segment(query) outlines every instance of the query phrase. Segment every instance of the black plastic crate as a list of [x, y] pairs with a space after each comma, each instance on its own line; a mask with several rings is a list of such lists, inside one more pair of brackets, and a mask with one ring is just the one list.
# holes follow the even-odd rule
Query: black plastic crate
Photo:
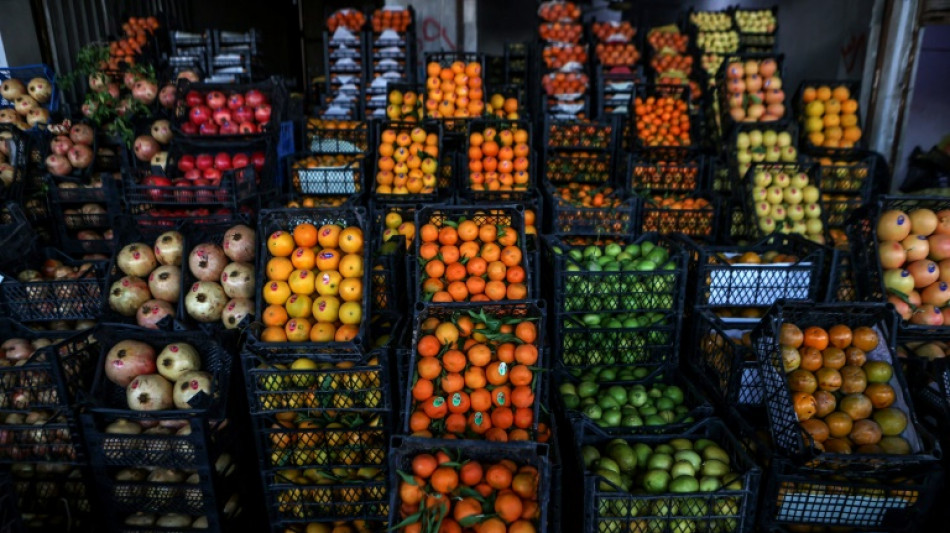
[[[9, 202], [0, 208], [0, 236], [0, 250], [16, 250], [22, 252], [28, 251], [35, 245], [36, 235], [33, 230], [23, 211], [17, 203]], [[16, 260], [16, 258], [5, 255], [0, 258], [0, 265]]]
[[[503, 226], [505, 231], [510, 230], [516, 232], [516, 240], [513, 245], [521, 251], [521, 265], [524, 270], [525, 277], [522, 283], [526, 289], [526, 299], [505, 298], [499, 301], [523, 300], [539, 296], [530, 292], [535, 274], [529, 267], [527, 260], [528, 255], [524, 227], [524, 207], [520, 205], [481, 205], [437, 206], [426, 206], [416, 211], [415, 220], [417, 232], [421, 232], [424, 226], [431, 225], [440, 230], [444, 227], [452, 227], [465, 220], [471, 220], [480, 227], [486, 225], [494, 225], [499, 234]], [[428, 293], [424, 286], [424, 279], [428, 279], [425, 269], [427, 262], [422, 257], [422, 249], [426, 244], [420, 235], [414, 239], [413, 255], [407, 261], [407, 265], [414, 265], [411, 271], [416, 287], [413, 293], [417, 302], [434, 301], [434, 293]], [[465, 305], [471, 301], [469, 295], [465, 300], [452, 302], [440, 302], [440, 305]], [[480, 237], [472, 242], [483, 244]], [[507, 288], [515, 283], [505, 281]], [[466, 279], [474, 276], [466, 272]]]
[[[532, 126], [528, 120], [486, 119], [476, 119], [469, 122], [460, 160], [458, 172], [460, 179], [458, 185], [461, 195], [477, 202], [507, 201], [518, 200], [529, 195], [532, 189], [536, 186], [538, 172], [536, 155], [532, 142]], [[518, 171], [514, 169], [514, 164], [520, 157], [513, 154], [513, 159], [509, 160], [510, 167], [507, 173], [512, 176], [513, 182], [509, 184], [501, 184], [498, 189], [493, 189], [487, 182], [488, 175], [496, 171], [473, 172], [470, 165], [471, 141], [473, 133], [483, 133], [489, 128], [494, 129], [499, 134], [503, 131], [523, 130], [527, 132], [528, 153], [524, 157], [528, 170]], [[504, 148], [497, 135], [495, 141], [500, 150]], [[499, 165], [497, 174], [505, 174]], [[483, 178], [476, 183], [475, 176]], [[518, 146], [512, 139], [511, 146]], [[500, 189], [507, 185], [508, 189]], [[509, 145], [509, 151], [514, 149]], [[502, 161], [495, 161], [500, 165]]]
[[630, 115], [632, 99], [637, 83], [641, 83], [645, 78], [642, 72], [642, 67], [634, 67], [631, 73], [611, 73], [598, 71], [596, 77], [597, 101], [597, 117], [604, 118], [610, 115], [618, 115], [626, 117]]
[[368, 152], [370, 145], [370, 126], [364, 122], [354, 122], [350, 125], [345, 121], [324, 121], [309, 119], [304, 132], [305, 136], [303, 147], [311, 153], [322, 154], [358, 154]]
[[573, 183], [595, 184], [602, 185], [615, 184], [614, 175], [614, 155], [607, 153], [586, 153], [562, 151], [548, 151], [544, 156], [544, 176], [548, 183], [556, 185], [567, 185]]
[[[491, 94], [491, 86], [487, 83], [488, 71], [486, 67], [486, 58], [485, 54], [472, 52], [425, 52], [424, 57], [424, 63], [426, 67], [431, 63], [437, 63], [443, 67], [449, 66], [453, 63], [458, 61], [463, 62], [466, 66], [470, 63], [478, 63], [480, 66], [480, 75], [483, 81], [482, 89], [485, 97]], [[447, 135], [457, 135], [461, 136], [465, 133], [468, 122], [475, 117], [467, 118], [450, 118], [444, 117], [436, 119], [442, 124], [443, 129]], [[431, 118], [431, 116], [427, 111], [427, 116]]]
[[402, 122], [381, 120], [374, 123], [371, 144], [372, 149], [370, 153], [378, 155], [378, 149], [381, 143], [384, 132], [391, 130], [397, 134], [396, 144], [398, 150], [398, 132], [405, 131], [408, 135], [414, 128], [420, 128], [428, 134], [435, 134], [437, 138], [437, 154], [436, 161], [438, 165], [435, 173], [437, 182], [434, 191], [430, 193], [387, 194], [379, 192], [379, 185], [377, 175], [381, 172], [380, 163], [380, 157], [373, 156], [370, 175], [372, 176], [372, 197], [374, 201], [392, 203], [401, 202], [409, 203], [430, 202], [437, 201], [441, 190], [449, 188], [448, 184], [443, 182], [441, 175], [445, 170], [446, 157], [451, 157], [455, 155], [444, 145], [442, 125], [437, 122], [428, 121], [422, 122]]
[[0, 523], [0, 530], [12, 533], [28, 531], [100, 531], [103, 525], [97, 515], [100, 510], [88, 468], [57, 463], [20, 463], [9, 469], [10, 491], [1, 493], [9, 496], [14, 501], [14, 529], [1, 529], [8, 524]]
[[545, 181], [543, 192], [547, 199], [548, 206], [546, 210], [548, 218], [545, 225], [549, 233], [564, 235], [590, 235], [633, 234], [638, 230], [637, 207], [637, 198], [629, 197], [620, 189], [597, 187], [585, 192], [593, 198], [600, 194], [605, 206], [597, 207], [590, 205], [579, 205], [577, 200], [565, 200], [560, 193], [573, 194], [573, 190], [582, 190], [583, 186], [575, 184], [556, 188]]
[[673, 366], [677, 365], [680, 342], [680, 316], [673, 313], [650, 312], [641, 314], [637, 325], [590, 325], [579, 316], [557, 313], [552, 314], [553, 348], [556, 354], [555, 360], [559, 365], [569, 368], [582, 368], [604, 364], [622, 366], [664, 365]]
[[0, 336], [3, 340], [22, 339], [29, 341], [46, 340], [50, 343], [34, 351], [23, 365], [0, 367], [0, 380], [6, 393], [0, 404], [4, 419], [0, 427], [8, 437], [0, 445], [0, 463], [8, 464], [23, 461], [48, 461], [79, 464], [87, 460], [75, 411], [79, 394], [91, 385], [97, 358], [97, 347], [82, 335], [71, 336], [71, 332], [36, 332], [6, 317], [0, 320]]
[[695, 154], [680, 158], [669, 158], [648, 156], [630, 156], [627, 165], [627, 174], [629, 178], [624, 185], [636, 191], [663, 192], [690, 192], [700, 190], [710, 190], [708, 175], [711, 166], [707, 161], [706, 157], [700, 154]]
[[[45, 248], [41, 252], [27, 256], [14, 268], [5, 270], [6, 275], [0, 285], [0, 301], [13, 319], [25, 322], [42, 322], [58, 320], [71, 320], [92, 319], [100, 315], [103, 296], [102, 285], [105, 275], [105, 266], [100, 262], [77, 261], [55, 249]], [[70, 276], [57, 279], [45, 279], [41, 281], [22, 281], [17, 277], [21, 271], [40, 267], [46, 261], [59, 261], [65, 267], [70, 268]]]
[[752, 330], [750, 325], [726, 324], [708, 308], [696, 308], [692, 316], [692, 336], [687, 345], [687, 360], [691, 374], [704, 388], [719, 406], [728, 405], [736, 408], [751, 407], [764, 407], [764, 392], [756, 355], [742, 338]]
[[542, 143], [544, 150], [578, 150], [614, 153], [617, 140], [617, 132], [613, 121], [582, 121], [555, 119], [545, 115]]
[[[407, 392], [404, 403], [402, 426], [403, 433], [408, 434], [414, 433], [412, 415], [416, 408], [421, 409], [421, 402], [414, 398], [413, 389], [419, 377], [418, 361], [429, 358], [419, 355], [418, 346], [421, 339], [429, 335], [423, 332], [422, 326], [429, 319], [455, 323], [462, 317], [467, 317], [477, 323], [485, 323], [490, 335], [501, 326], [528, 321], [535, 324], [536, 338], [532, 344], [514, 340], [506, 341], [515, 344], [530, 344], [537, 348], [537, 361], [527, 367], [534, 372], [532, 381], [527, 385], [532, 391], [531, 407], [522, 407], [532, 411], [532, 421], [526, 428], [516, 424], [509, 427], [527, 430], [532, 437], [536, 436], [542, 392], [542, 382], [548, 379], [543, 373], [543, 352], [545, 325], [545, 307], [543, 299], [522, 303], [500, 304], [471, 304], [467, 307], [450, 307], [438, 304], [416, 304], [415, 322], [412, 326], [413, 333], [411, 342], [406, 384]], [[506, 391], [510, 393], [509, 386], [511, 382], [506, 380], [507, 385], [494, 386], [489, 381], [484, 388], [491, 388], [493, 409], [505, 407], [510, 398], [503, 397]], [[441, 398], [445, 402], [463, 401], [462, 397], [456, 398], [446, 393], [446, 398], [441, 397], [441, 383], [445, 376], [440, 376], [432, 380], [434, 387], [433, 398]], [[424, 430], [437, 438], [452, 433], [440, 421]], [[471, 405], [460, 414], [475, 416], [482, 415], [489, 418], [491, 412], [476, 413]], [[485, 436], [467, 430], [462, 438], [484, 440]], [[503, 366], [499, 365], [499, 373], [513, 366], [525, 366], [525, 364]], [[444, 344], [437, 358], [441, 358], [447, 349]], [[497, 360], [496, 346], [491, 351], [491, 356]], [[466, 361], [466, 369], [476, 366]], [[498, 340], [509, 338], [502, 336]]]
[[[677, 207], [663, 205], [663, 198], [659, 196], [638, 198], [639, 202], [638, 213], [641, 218], [640, 225], [640, 232], [657, 232], [664, 235], [675, 234], [682, 234], [692, 238], [710, 242], [716, 239], [715, 230], [719, 228], [718, 219], [721, 210], [719, 197], [709, 193], [695, 193], [687, 195], [682, 199], [700, 200], [704, 201], [703, 205], [697, 205]], [[660, 203], [655, 202], [659, 199]]]
[[[784, 82], [786, 80], [784, 64], [784, 54], [777, 54], [770, 52], [758, 53], [750, 52], [726, 55], [715, 77], [716, 81], [716, 92], [718, 93], [719, 117], [723, 132], [733, 131], [738, 125], [765, 127], [792, 121], [793, 113], [791, 105], [787, 105], [782, 117], [774, 121], [737, 122], [729, 113], [730, 107], [727, 88], [727, 71], [730, 64], [733, 60], [743, 62], [750, 60], [762, 61], [768, 59], [776, 60], [777, 66], [775, 75]], [[748, 93], [743, 93], [745, 102]], [[747, 109], [747, 105], [744, 103], [742, 108]]]
[[9, 187], [2, 187], [2, 194], [11, 200], [10, 191], [23, 185], [24, 177], [23, 173], [26, 172], [29, 159], [28, 146], [28, 137], [12, 124], [0, 124], [0, 145], [3, 149], [0, 153], [0, 162], [11, 166], [13, 176]]
[[[822, 287], [825, 262], [825, 248], [796, 235], [774, 234], [756, 243], [746, 246], [728, 246], [700, 245], [687, 241], [687, 245], [696, 261], [691, 283], [696, 287], [690, 291], [694, 305], [716, 307], [756, 307], [769, 306], [779, 299], [798, 299], [818, 301], [825, 295], [818, 290]], [[759, 256], [771, 252], [797, 257], [796, 261], [778, 263], [733, 263], [734, 259], [750, 252]]]
[[276, 231], [291, 232], [298, 224], [309, 223], [319, 228], [324, 225], [333, 224], [346, 228], [352, 226], [361, 228], [363, 239], [363, 266], [362, 285], [364, 289], [361, 301], [362, 316], [359, 326], [359, 334], [349, 341], [320, 343], [306, 342], [266, 342], [260, 339], [260, 324], [253, 323], [245, 343], [259, 353], [274, 355], [292, 353], [315, 354], [334, 354], [340, 357], [359, 358], [370, 342], [368, 325], [370, 316], [371, 261], [370, 254], [371, 248], [369, 223], [365, 208], [359, 207], [344, 208], [298, 209], [272, 209], [264, 210], [259, 214], [257, 231], [259, 247], [256, 266], [256, 316], [261, 318], [265, 303], [261, 295], [266, 282], [266, 265], [271, 255], [266, 252], [266, 239]]
[[[86, 445], [91, 455], [90, 462], [95, 469], [111, 466], [146, 467], [150, 466], [180, 469], [210, 468], [224, 449], [232, 443], [232, 423], [226, 417], [233, 365], [232, 356], [218, 344], [200, 332], [155, 332], [118, 324], [102, 324], [90, 333], [100, 345], [101, 350], [96, 370], [96, 378], [88, 392], [87, 406], [81, 417]], [[197, 404], [189, 409], [174, 409], [158, 411], [134, 411], [128, 407], [125, 389], [110, 381], [104, 374], [105, 359], [109, 350], [122, 340], [136, 340], [151, 345], [158, 353], [171, 342], [185, 342], [194, 347], [201, 357], [201, 370], [212, 375], [213, 398], [203, 394], [192, 401]], [[110, 431], [109, 426], [122, 420], [127, 424], [163, 424], [176, 429], [165, 432], [136, 431], [125, 433]]]
[[[841, 85], [849, 90], [849, 99], [857, 102], [860, 98], [860, 80], [823, 80], [807, 79], [800, 83], [794, 97], [792, 104], [799, 124], [801, 135], [800, 145], [806, 153], [816, 156], [848, 155], [866, 147], [867, 143], [866, 139], [863, 135], [851, 148], [815, 146], [810, 140], [804, 124], [806, 119], [803, 97], [806, 87], [818, 88], [822, 86], [827, 86], [833, 90]], [[860, 106], [854, 113], [857, 117], [856, 127], [861, 128]], [[832, 96], [832, 100], [836, 99]]]
[[132, 206], [166, 207], [171, 208], [177, 206], [220, 206], [236, 209], [238, 205], [251, 199], [257, 194], [257, 176], [252, 165], [240, 169], [224, 172], [219, 185], [192, 185], [188, 186], [176, 185], [156, 186], [145, 183], [142, 175], [126, 174], [123, 186], [123, 194], [126, 204]]
[[[628, 390], [634, 386], [643, 386], [648, 389], [655, 384], [678, 387], [683, 395], [683, 405], [687, 410], [678, 421], [657, 425], [645, 423], [639, 426], [613, 426], [601, 425], [584, 410], [576, 407], [569, 407], [564, 404], [562, 393], [555, 392], [559, 397], [553, 402], [564, 410], [566, 418], [574, 428], [574, 434], [588, 434], [608, 437], [654, 433], [675, 433], [684, 431], [708, 417], [713, 416], [712, 406], [690, 380], [680, 373], [674, 373], [668, 376], [654, 371], [646, 379], [633, 381], [600, 382], [596, 396], [606, 393], [614, 385]], [[583, 380], [568, 373], [558, 372], [556, 383], [559, 389], [568, 384], [576, 385]]]
[[[432, 454], [437, 450], [444, 450], [453, 462], [447, 463], [457, 469], [469, 461], [478, 461], [486, 472], [489, 466], [503, 460], [513, 461], [516, 466], [531, 466], [537, 470], [537, 493], [539, 518], [532, 521], [536, 531], [551, 531], [548, 526], [550, 501], [550, 495], [553, 488], [550, 451], [548, 446], [530, 442], [498, 443], [490, 443], [462, 440], [428, 439], [409, 437], [396, 437], [392, 439], [390, 461], [390, 484], [393, 488], [389, 502], [389, 522], [394, 526], [404, 521], [400, 514], [401, 502], [397, 488], [408, 477], [412, 477], [412, 459], [422, 453]], [[465, 487], [461, 486], [455, 492], [459, 495], [467, 495]], [[486, 508], [484, 518], [491, 510]]]
[[[136, 315], [128, 316], [122, 315], [111, 307], [108, 301], [109, 293], [112, 289], [112, 285], [120, 281], [126, 275], [118, 266], [118, 255], [124, 247], [136, 243], [141, 244], [154, 250], [154, 244], [158, 237], [167, 231], [178, 231], [181, 226], [150, 228], [150, 231], [142, 231], [137, 227], [130, 224], [124, 218], [114, 219], [115, 227], [121, 229], [121, 234], [116, 237], [117, 243], [109, 261], [106, 265], [105, 280], [102, 286], [103, 298], [101, 304], [101, 321], [115, 323], [122, 323], [130, 325], [137, 325]], [[164, 319], [159, 325], [160, 329], [169, 329], [173, 327], [174, 320]], [[182, 257], [181, 269], [187, 269], [187, 254]], [[146, 284], [148, 279], [142, 279]]]
[[[753, 163], [743, 179], [741, 184], [733, 190], [732, 194], [737, 195], [744, 206], [746, 218], [754, 229], [753, 235], [763, 238], [774, 232], [784, 232], [785, 229], [789, 229], [789, 220], [775, 220], [775, 231], [769, 231], [762, 226], [760, 217], [756, 213], [756, 205], [763, 202], [755, 198], [756, 192], [764, 189], [754, 184], [754, 179], [757, 172], [765, 172], [773, 174], [803, 174], [808, 178], [806, 187], [811, 186], [820, 187], [817, 165], [805, 163]], [[821, 237], [830, 243], [829, 232], [828, 213], [821, 209], [816, 218], [822, 222]], [[801, 220], [808, 220], [813, 218], [806, 212]], [[819, 187], [819, 196], [816, 203], [820, 205], [822, 200]], [[783, 200], [779, 205], [788, 207], [788, 203]], [[803, 199], [799, 205], [807, 205]], [[807, 235], [802, 233], [795, 233], [801, 235]]]
[[824, 194], [837, 195], [845, 195], [859, 198], [866, 203], [871, 201], [872, 196], [880, 190], [881, 186], [877, 183], [878, 157], [872, 152], [861, 150], [853, 150], [846, 153], [829, 155], [813, 156], [812, 160], [819, 165], [818, 170], [819, 187]]
[[[855, 471], [895, 472], [902, 469], [936, 463], [940, 452], [931, 435], [918, 423], [908, 387], [895, 354], [897, 316], [891, 308], [878, 304], [817, 304], [809, 302], [790, 303], [778, 301], [751, 334], [752, 346], [758, 359], [766, 396], [766, 404], [774, 446], [782, 456], [799, 463], [814, 460], [830, 468], [845, 468]], [[909, 424], [901, 436], [907, 440], [913, 453], [906, 455], [882, 454], [844, 454], [818, 451], [802, 430], [795, 410], [779, 344], [779, 331], [783, 323], [794, 324], [802, 329], [813, 326], [828, 328], [838, 323], [853, 328], [864, 326], [873, 328], [880, 339], [879, 346], [867, 354], [868, 361], [880, 360], [890, 363], [893, 369], [893, 376], [889, 383], [894, 389], [896, 398], [894, 405], [903, 409]]]
[[[177, 102], [186, 102], [185, 96], [191, 91], [197, 91], [203, 95], [211, 91], [221, 91], [227, 95], [231, 93], [245, 93], [251, 90], [258, 90], [264, 94], [272, 108], [271, 120], [266, 124], [262, 125], [259, 132], [244, 134], [208, 136], [212, 140], [250, 140], [264, 136], [273, 136], [279, 131], [279, 125], [283, 117], [284, 108], [287, 104], [287, 91], [281, 79], [276, 76], [264, 81], [247, 83], [221, 83], [217, 82], [193, 83], [186, 80], [179, 80]], [[182, 123], [189, 120], [188, 114], [189, 110], [187, 106], [181, 105], [176, 110], [172, 122], [176, 136], [183, 138], [194, 138], [198, 135], [189, 135], [183, 131], [181, 127]]]
[[133, 227], [144, 233], [157, 235], [164, 231], [173, 229], [186, 222], [198, 225], [218, 225], [235, 223], [243, 217], [251, 215], [258, 210], [260, 199], [255, 197], [247, 203], [236, 206], [206, 205], [201, 206], [197, 205], [187, 206], [189, 209], [173, 209], [173, 207], [186, 207], [173, 205], [159, 206], [154, 206], [150, 204], [132, 205], [127, 205], [124, 212], [126, 216], [131, 217]]
[[[377, 249], [389, 239], [394, 239], [399, 235], [404, 235], [398, 232], [399, 227], [409, 223], [412, 227], [412, 235], [405, 235], [405, 243], [408, 251], [413, 249], [412, 243], [416, 237], [415, 212], [422, 208], [423, 204], [388, 203], [370, 199], [369, 208], [371, 219], [371, 235], [373, 250]], [[386, 216], [393, 213], [397, 214], [402, 222], [394, 228], [386, 226]], [[390, 234], [386, 234], [387, 229], [394, 229]], [[409, 231], [409, 227], [404, 227], [404, 231]]]
[[679, 143], [673, 144], [650, 142], [640, 137], [639, 132], [632, 132], [634, 142], [632, 146], [638, 151], [644, 151], [663, 150], [669, 148], [673, 148], [677, 150], [693, 148], [697, 145], [699, 131], [697, 118], [692, 117], [689, 85], [679, 85], [659, 84], [649, 85], [637, 84], [630, 108], [634, 129], [639, 129], [637, 125], [641, 118], [637, 110], [637, 102], [646, 100], [650, 98], [668, 98], [685, 103], [686, 109], [683, 115], [686, 119], [686, 130], [690, 135], [688, 140], [681, 139]]
[[0, 531], [10, 532], [17, 531], [21, 529], [19, 513], [17, 509], [17, 505], [12, 477], [8, 471], [0, 471]]
[[[666, 443], [675, 438], [698, 439], [711, 439], [729, 455], [730, 466], [737, 469], [739, 489], [721, 488], [710, 493], [695, 492], [687, 493], [632, 494], [602, 477], [591, 472], [584, 472], [584, 532], [612, 531], [616, 528], [639, 528], [641, 523], [649, 524], [661, 531], [675, 531], [674, 526], [684, 523], [698, 531], [749, 531], [753, 530], [761, 472], [742, 445], [719, 419], [708, 419], [687, 431], [673, 434], [622, 437], [628, 443], [643, 443], [653, 446]], [[593, 435], [574, 435], [578, 445], [605, 445], [610, 438]]]
[[365, 190], [366, 170], [366, 159], [360, 154], [334, 155], [309, 152], [299, 152], [285, 157], [284, 166], [287, 172], [286, 180], [289, 190], [301, 195], [336, 196], [349, 196], [358, 197]]
[[407, 308], [408, 303], [402, 288], [406, 286], [406, 253], [405, 236], [399, 235], [382, 244], [373, 254], [374, 257], [371, 276], [372, 291], [371, 302], [373, 314], [380, 312], [399, 312]]
[[[101, 173], [100, 181], [87, 184], [83, 180], [47, 176], [45, 181], [49, 199], [51, 216], [62, 222], [55, 224], [60, 248], [67, 253], [96, 253], [111, 254], [116, 243], [113, 221], [120, 214], [119, 183], [109, 173]], [[108, 238], [111, 229], [112, 238]], [[99, 206], [101, 210], [92, 206]]]
[[[857, 295], [860, 301], [883, 302], [893, 295], [884, 287], [884, 271], [879, 260], [879, 243], [876, 230], [879, 217], [885, 212], [892, 209], [899, 210], [907, 214], [918, 208], [926, 208], [938, 212], [950, 208], [950, 198], [930, 196], [882, 196], [877, 199], [876, 205], [870, 205], [856, 211], [848, 225], [848, 241], [851, 248]], [[936, 326], [918, 325], [899, 319], [899, 327], [901, 331], [914, 336], [934, 335], [938, 336], [947, 334], [950, 330], [947, 326]]]

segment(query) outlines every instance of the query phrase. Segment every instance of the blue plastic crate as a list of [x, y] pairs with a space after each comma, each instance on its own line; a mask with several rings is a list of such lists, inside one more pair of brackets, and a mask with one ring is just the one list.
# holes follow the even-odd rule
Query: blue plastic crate
[[[42, 77], [47, 79], [51, 83], [52, 89], [51, 100], [42, 106], [52, 112], [56, 112], [59, 110], [60, 96], [55, 79], [55, 75], [52, 69], [48, 66], [44, 64], [36, 64], [18, 67], [14, 67], [0, 68], [0, 83], [6, 80], [13, 78], [21, 80], [26, 87], [30, 80], [37, 77]], [[12, 102], [0, 97], [0, 108], [10, 107], [14, 106]]]

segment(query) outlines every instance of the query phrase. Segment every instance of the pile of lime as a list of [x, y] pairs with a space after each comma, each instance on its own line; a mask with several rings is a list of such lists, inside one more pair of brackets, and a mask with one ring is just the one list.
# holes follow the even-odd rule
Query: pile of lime
[[598, 426], [605, 428], [632, 428], [644, 426], [662, 426], [670, 424], [693, 421], [689, 414], [690, 408], [686, 405], [682, 388], [657, 381], [649, 384], [635, 384], [631, 385], [607, 384], [597, 377], [586, 374], [579, 383], [565, 382], [560, 385], [559, 390], [566, 408], [572, 410], [580, 410]]

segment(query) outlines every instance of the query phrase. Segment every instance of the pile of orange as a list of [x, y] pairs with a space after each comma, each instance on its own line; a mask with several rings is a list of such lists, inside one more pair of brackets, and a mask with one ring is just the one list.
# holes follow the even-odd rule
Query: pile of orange
[[455, 61], [449, 67], [444, 67], [437, 62], [430, 62], [427, 66], [427, 80], [426, 84], [427, 94], [425, 105], [427, 116], [434, 118], [467, 118], [481, 116], [485, 109], [481, 64], [477, 62], [464, 63], [460, 61]]
[[539, 471], [531, 465], [520, 466], [507, 458], [490, 465], [471, 460], [453, 459], [444, 450], [416, 455], [411, 462], [411, 472], [399, 472], [402, 479], [399, 485], [399, 526], [395, 531], [406, 533], [421, 533], [423, 523], [440, 523], [439, 532], [458, 533], [473, 531], [480, 533], [537, 533], [541, 509], [538, 500]]
[[267, 238], [266, 245], [269, 256], [265, 270], [267, 282], [263, 285], [262, 296], [267, 305], [263, 310], [261, 318], [265, 326], [260, 339], [265, 342], [347, 342], [353, 340], [358, 334], [365, 311], [363, 307], [364, 236], [362, 230], [357, 226], [343, 227], [332, 224], [318, 228], [311, 223], [302, 223], [288, 231], [275, 231]]
[[119, 70], [121, 64], [134, 65], [136, 57], [141, 54], [147, 43], [148, 36], [152, 35], [161, 26], [155, 17], [131, 17], [121, 26], [125, 35], [118, 40], [109, 42], [109, 59], [105, 64], [101, 64], [99, 68], [107, 68], [111, 70]]
[[526, 282], [527, 274], [524, 264], [523, 250], [517, 230], [510, 226], [487, 223], [480, 224], [463, 218], [455, 221], [444, 220], [440, 228], [431, 222], [418, 228], [420, 280], [424, 300], [435, 302], [480, 302], [527, 299], [528, 294]]
[[444, 321], [431, 317], [424, 321], [416, 347], [417, 359], [411, 390], [413, 400], [409, 428], [413, 435], [483, 439], [503, 442], [530, 439], [529, 430], [535, 422], [534, 415], [535, 400], [533, 367], [538, 361], [538, 330], [535, 321], [470, 313], [456, 315]]
[[352, 32], [356, 32], [360, 31], [365, 23], [365, 15], [359, 10], [349, 8], [345, 8], [336, 11], [328, 17], [326, 22], [328, 30], [332, 34], [341, 26], [346, 28]]
[[388, 104], [386, 110], [386, 116], [391, 120], [409, 122], [417, 122], [422, 120], [422, 100], [419, 94], [413, 91], [401, 91], [394, 89], [389, 92], [387, 98]]
[[638, 136], [642, 143], [648, 146], [687, 146], [691, 144], [690, 131], [690, 121], [687, 102], [683, 99], [673, 96], [648, 97], [644, 98], [637, 96], [634, 101]]
[[397, 32], [405, 32], [411, 24], [411, 14], [409, 10], [405, 8], [399, 8], [394, 5], [386, 9], [376, 9], [373, 14], [372, 19], [372, 27], [373, 31], [379, 33], [387, 29], [391, 29]]
[[803, 116], [804, 127], [810, 143], [816, 146], [831, 148], [851, 148], [861, 139], [862, 131], [858, 123], [858, 103], [846, 86], [842, 85], [832, 88], [824, 85], [819, 87], [807, 86], [802, 92]]
[[439, 141], [437, 134], [428, 132], [420, 126], [412, 129], [386, 129], [381, 134], [378, 149], [377, 172], [375, 177], [376, 193], [397, 195], [416, 194], [430, 194], [435, 192], [437, 182], [436, 173], [438, 169]]
[[494, 116], [498, 118], [506, 118], [510, 120], [517, 120], [519, 117], [519, 104], [517, 99], [513, 97], [506, 97], [499, 93], [495, 93], [491, 97], [486, 105], [485, 114]]
[[486, 127], [482, 132], [472, 132], [469, 137], [468, 157], [469, 161], [469, 185], [472, 190], [483, 191], [500, 191], [527, 190], [530, 180], [529, 169], [530, 141], [527, 129], [519, 128], [517, 124], [509, 124], [498, 128]]

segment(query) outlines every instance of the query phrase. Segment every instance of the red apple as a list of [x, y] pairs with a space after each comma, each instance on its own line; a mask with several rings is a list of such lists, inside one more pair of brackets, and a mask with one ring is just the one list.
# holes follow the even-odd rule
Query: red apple
[[[171, 187], [173, 183], [171, 180], [164, 176], [150, 175], [143, 180], [143, 185], [151, 187]], [[147, 194], [150, 199], [157, 202], [163, 200], [166, 194], [166, 191], [162, 189], [148, 189]]]
[[226, 96], [220, 91], [212, 91], [207, 94], [206, 99], [208, 106], [215, 110], [220, 109], [224, 107], [226, 103]]
[[244, 105], [245, 101], [243, 95], [238, 93], [234, 93], [229, 96], [227, 102], [227, 107], [232, 110], [237, 109]]
[[225, 170], [230, 170], [232, 167], [232, 162], [230, 154], [224, 152], [220, 152], [214, 156], [214, 168], [224, 171]]
[[235, 135], [239, 133], [239, 129], [237, 123], [233, 121], [226, 121], [220, 125], [219, 130], [219, 135]]
[[267, 124], [270, 120], [272, 110], [270, 104], [264, 104], [255, 108], [255, 119], [261, 124]]
[[215, 168], [210, 168], [202, 171], [202, 179], [206, 180], [221, 179], [222, 175], [222, 170]]
[[188, 121], [181, 124], [181, 129], [184, 134], [189, 135], [197, 135], [199, 130], [198, 129], [198, 125], [192, 122]]
[[217, 125], [213, 122], [205, 122], [199, 126], [199, 135], [216, 135], [219, 133], [219, 129]]
[[208, 154], [199, 154], [196, 158], [196, 168], [203, 171], [208, 168], [212, 168], [214, 165], [214, 159], [212, 155]]
[[194, 194], [191, 185], [193, 182], [183, 179], [179, 179], [172, 182], [175, 188], [174, 193], [176, 201], [180, 203], [192, 203], [194, 200]]
[[204, 103], [204, 99], [198, 91], [192, 90], [186, 94], [185, 98], [185, 102], [188, 107], [195, 107], [200, 105]]
[[267, 102], [267, 98], [260, 90], [252, 89], [245, 94], [244, 98], [247, 105], [251, 107], [255, 108]]
[[186, 172], [195, 168], [196, 162], [196, 157], [190, 154], [184, 154], [179, 160], [177, 164], [178, 170], [182, 172]]
[[251, 157], [255, 170], [259, 172], [263, 169], [266, 160], [266, 156], [263, 152], [259, 151], [253, 153]]

